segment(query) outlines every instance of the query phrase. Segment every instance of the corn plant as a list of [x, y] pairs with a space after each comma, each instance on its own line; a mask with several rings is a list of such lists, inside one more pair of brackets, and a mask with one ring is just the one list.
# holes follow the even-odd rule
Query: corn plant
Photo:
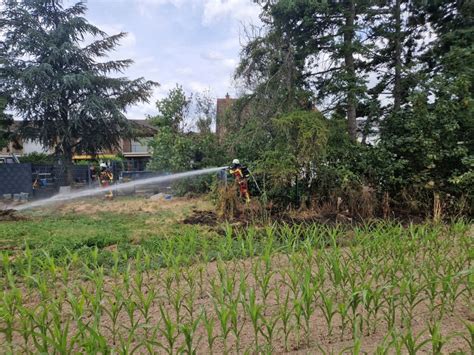
[[265, 307], [267, 299], [271, 291], [271, 281], [275, 271], [272, 271], [270, 266], [269, 261], [265, 261], [263, 268], [259, 262], [255, 263], [252, 268], [252, 273], [259, 287], [262, 294], [262, 299], [263, 307]]
[[202, 312], [199, 316], [194, 319], [189, 319], [191, 321], [180, 324], [179, 329], [180, 327], [180, 331], [184, 336], [184, 343], [179, 350], [187, 354], [192, 355], [197, 354], [197, 347], [201, 339], [196, 339], [195, 334], [200, 322], [202, 317]]
[[340, 316], [341, 320], [341, 330], [340, 339], [342, 340], [346, 330], [348, 323], [349, 325], [350, 320], [349, 311], [350, 307], [344, 302], [339, 302], [337, 306], [337, 311]]
[[310, 333], [311, 329], [310, 324], [310, 320], [315, 310], [314, 303], [317, 296], [317, 292], [319, 288], [318, 284], [313, 282], [311, 273], [311, 269], [306, 269], [301, 285], [301, 299], [302, 313], [304, 318], [305, 324], [306, 341], [308, 346], [310, 341]]
[[428, 329], [430, 335], [430, 339], [427, 340], [431, 342], [432, 350], [432, 354], [442, 354], [442, 350], [445, 344], [449, 341], [450, 337], [448, 336], [446, 337], [442, 335], [439, 322], [434, 322], [436, 323], [429, 324]]
[[179, 331], [177, 323], [173, 321], [171, 314], [167, 310], [161, 303], [159, 306], [162, 323], [162, 326], [158, 328], [158, 332], [164, 337], [166, 341], [165, 344], [159, 342], [157, 345], [162, 348], [165, 352], [169, 354], [173, 354], [173, 352], [178, 335], [179, 335]]
[[301, 338], [301, 332], [303, 317], [303, 306], [302, 302], [298, 299], [293, 299], [293, 309], [295, 321], [296, 339], [296, 343], [298, 347], [300, 346]]
[[333, 332], [333, 321], [334, 317], [337, 313], [337, 312], [333, 299], [329, 296], [325, 294], [322, 290], [319, 290], [319, 292], [320, 298], [322, 302], [319, 306], [325, 318], [328, 329], [328, 335], [331, 336]]
[[194, 269], [188, 269], [185, 271], [183, 271], [183, 277], [186, 283], [187, 287], [187, 291], [184, 297], [183, 306], [186, 311], [193, 322], [195, 315], [196, 300], [198, 296], [196, 280], [197, 278], [197, 271]]
[[293, 328], [292, 324], [293, 312], [293, 307], [290, 302], [290, 298], [289, 291], [287, 291], [284, 298], [282, 298], [280, 292], [276, 293], [277, 297], [277, 301], [279, 318], [282, 324], [282, 329], [284, 341], [284, 348], [288, 353], [289, 347], [289, 337], [291, 332]]
[[411, 328], [410, 328], [403, 334], [399, 334], [401, 341], [404, 345], [406, 350], [409, 355], [416, 355], [418, 351], [430, 341], [429, 339], [422, 340], [423, 337], [425, 332], [422, 332], [415, 336], [412, 332]]
[[265, 351], [269, 353], [273, 353], [274, 349], [273, 343], [274, 337], [276, 333], [276, 329], [277, 325], [280, 320], [280, 316], [277, 312], [276, 314], [269, 317], [263, 317], [262, 315], [262, 325], [260, 329], [260, 332], [264, 338], [266, 342]]
[[209, 348], [209, 353], [212, 354], [214, 353], [213, 348], [214, 350], [214, 344], [218, 336], [214, 335], [215, 321], [211, 316], [210, 318], [207, 311], [203, 309], [202, 311], [203, 317], [203, 322], [206, 332], [207, 339], [207, 343]]
[[231, 298], [226, 302], [228, 309], [230, 313], [230, 324], [231, 330], [236, 340], [236, 351], [239, 352], [240, 350], [240, 343], [241, 333], [245, 325], [245, 319], [240, 319], [239, 314], [239, 305], [245, 301], [241, 299], [245, 293], [240, 293], [245, 290], [246, 290], [245, 279], [241, 273], [241, 279], [238, 291], [236, 296]]
[[463, 332], [457, 332], [453, 335], [459, 336], [467, 342], [468, 346], [471, 350], [474, 350], [474, 323], [466, 321], [461, 320], [461, 321], [466, 329], [467, 331], [467, 335]]
[[404, 325], [410, 328], [414, 313], [415, 309], [420, 303], [424, 301], [424, 297], [422, 295], [423, 290], [420, 284], [415, 281], [411, 275], [406, 279], [402, 279], [400, 285], [401, 303], [403, 314], [402, 314]]
[[260, 325], [262, 313], [262, 306], [257, 303], [256, 298], [256, 293], [254, 288], [250, 288], [248, 295], [248, 302], [245, 306], [245, 309], [251, 321], [254, 333], [254, 337], [255, 351], [259, 353], [259, 346], [258, 335], [260, 331]]
[[[231, 311], [226, 305], [225, 303], [220, 303], [214, 302], [214, 308], [218, 319], [221, 332], [221, 337], [223, 342], [224, 350], [225, 355], [227, 352], [227, 345], [228, 347], [227, 340], [229, 335], [232, 330], [230, 323]], [[209, 340], [209, 330], [208, 332], [208, 342]]]
[[390, 343], [388, 339], [390, 334], [387, 334], [377, 346], [374, 353], [376, 354], [374, 355], [388, 355], [391, 347]]

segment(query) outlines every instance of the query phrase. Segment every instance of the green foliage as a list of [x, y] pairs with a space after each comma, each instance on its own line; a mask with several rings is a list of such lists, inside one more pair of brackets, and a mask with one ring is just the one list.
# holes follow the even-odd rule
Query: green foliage
[[216, 113], [216, 109], [214, 99], [211, 95], [209, 91], [201, 93], [197, 93], [194, 97], [195, 105], [195, 110], [197, 115], [196, 124], [196, 128], [199, 133], [203, 134], [207, 134], [211, 133], [211, 126], [215, 119]]
[[[114, 163], [123, 170], [124, 166], [125, 159], [121, 156], [120, 155], [116, 155], [116, 156], [109, 158], [105, 159], [106, 164], [113, 163]], [[98, 158], [97, 159], [85, 160], [79, 160], [75, 162], [75, 165], [79, 165], [86, 166], [93, 165], [97, 168], [99, 168], [99, 164], [104, 160], [102, 160]]]
[[[200, 169], [207, 167], [218, 166], [224, 165], [225, 157], [221, 148], [215, 135], [211, 133], [198, 133], [194, 132], [182, 133], [176, 133], [169, 127], [161, 127], [159, 131], [155, 136], [153, 140], [149, 143], [152, 151], [152, 157], [148, 166], [149, 170], [164, 172], [176, 172]], [[188, 192], [206, 192], [210, 190], [211, 182], [211, 177], [203, 177], [180, 181], [174, 184], [174, 189], [177, 194], [182, 195]]]
[[[468, 198], [467, 205], [472, 205], [473, 187], [473, 108], [474, 88], [472, 2], [449, 0], [430, 2], [401, 0], [371, 3], [362, 1], [326, 2], [280, 0], [273, 2], [260, 2], [263, 31], [246, 31], [247, 39], [235, 77], [250, 92], [237, 101], [230, 120], [227, 150], [250, 165], [256, 165], [272, 198], [279, 195], [282, 206], [304, 194], [316, 200], [330, 201], [340, 197], [347, 201], [349, 195], [361, 196], [363, 191], [368, 191], [380, 200], [388, 193], [393, 206], [409, 201], [407, 207], [421, 205], [425, 211], [433, 209], [433, 193], [440, 193], [445, 205]], [[327, 115], [327, 139], [311, 148], [311, 139], [305, 146], [305, 137], [299, 135], [291, 122], [275, 123], [280, 118], [315, 106]], [[359, 143], [355, 141], [355, 118], [360, 120]], [[431, 42], [425, 42], [432, 30], [436, 35]], [[300, 162], [312, 162], [310, 167]]]
[[424, 91], [417, 92], [410, 99], [410, 105], [386, 121], [382, 134], [382, 140], [381, 149], [385, 149], [400, 162], [395, 174], [401, 179], [390, 187], [394, 190], [408, 187], [408, 186], [445, 192], [457, 195], [464, 193], [469, 196], [474, 192], [474, 187], [472, 179], [472, 162], [474, 158], [474, 126], [473, 122], [474, 112], [474, 102], [470, 94], [472, 82], [467, 81], [466, 78], [461, 77], [454, 80], [436, 79], [429, 83], [435, 95], [434, 101], [430, 99]]
[[45, 153], [40, 153], [34, 152], [29, 154], [28, 154], [21, 157], [19, 159], [21, 163], [44, 164], [53, 164], [54, 162], [54, 157], [51, 156]]
[[212, 191], [216, 184], [217, 179], [215, 175], [204, 175], [187, 179], [183, 179], [175, 182], [172, 186], [173, 191], [176, 196], [194, 196], [197, 194], [203, 194]]
[[156, 116], [150, 118], [153, 124], [159, 127], [170, 127], [173, 132], [178, 132], [183, 129], [182, 125], [185, 124], [185, 121], [189, 112], [192, 97], [187, 97], [181, 85], [176, 84], [176, 87], [170, 90], [167, 97], [156, 102], [156, 105], [159, 112]]
[[162, 126], [149, 145], [152, 150], [152, 158], [149, 164], [148, 169], [156, 171], [167, 171], [172, 172], [188, 170], [192, 168], [193, 154], [193, 145], [192, 138], [188, 135], [176, 133], [170, 126]]
[[[208, 93], [196, 94], [193, 101], [193, 95], [187, 97], [181, 86], [177, 85], [176, 88], [170, 90], [167, 97], [157, 102], [159, 114], [151, 119], [153, 123], [159, 127], [158, 132], [149, 144], [152, 152], [152, 157], [148, 166], [150, 170], [162, 172], [179, 172], [223, 165], [225, 158], [224, 150], [220, 145], [215, 134], [211, 132], [211, 126], [215, 113], [214, 101]], [[182, 195], [188, 192], [208, 192], [212, 184], [212, 177], [202, 177], [176, 182], [174, 188], [175, 194]], [[196, 126], [197, 132], [185, 129], [186, 124]], [[193, 117], [190, 117], [190, 110], [194, 103]]]
[[306, 174], [309, 180], [313, 168], [318, 162], [324, 159], [327, 142], [327, 129], [325, 119], [319, 112], [307, 111], [296, 111], [278, 117], [273, 120], [273, 129], [276, 135], [273, 141], [274, 147], [265, 153], [261, 162], [260, 168], [267, 173], [274, 184], [283, 183], [288, 183], [301, 174]]
[[[149, 166], [151, 170], [172, 172], [196, 169], [219, 165], [223, 160], [223, 151], [218, 144], [217, 137], [211, 131], [211, 126], [215, 113], [214, 101], [207, 93], [197, 94], [194, 100], [191, 94], [188, 98], [181, 87], [177, 85], [175, 89], [171, 89], [167, 97], [157, 102], [157, 106], [161, 114], [151, 119], [161, 128], [149, 144], [153, 151], [152, 159]], [[194, 123], [199, 131], [185, 130], [183, 124], [186, 120], [191, 127]], [[189, 111], [192, 104], [195, 104], [194, 116], [189, 118]]]

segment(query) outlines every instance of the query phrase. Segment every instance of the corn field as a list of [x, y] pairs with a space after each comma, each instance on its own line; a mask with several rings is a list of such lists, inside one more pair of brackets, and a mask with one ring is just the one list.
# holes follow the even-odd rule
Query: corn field
[[242, 230], [226, 228], [221, 238], [208, 245], [198, 235], [182, 236], [186, 243], [176, 241], [164, 242], [158, 251], [150, 252], [144, 248], [131, 255], [118, 249], [111, 252], [112, 263], [102, 263], [97, 248], [87, 258], [67, 249], [58, 257], [25, 247], [17, 254], [2, 253], [0, 316], [0, 353], [46, 353], [50, 354], [91, 353], [154, 353], [173, 354], [280, 353], [298, 351], [305, 353], [337, 354], [341, 353], [414, 354], [420, 351], [437, 354], [452, 352], [471, 354], [474, 350], [474, 316], [472, 307], [473, 259], [472, 228], [460, 220], [450, 225], [402, 225], [391, 223], [380, 223], [349, 229], [317, 225], [284, 225]]

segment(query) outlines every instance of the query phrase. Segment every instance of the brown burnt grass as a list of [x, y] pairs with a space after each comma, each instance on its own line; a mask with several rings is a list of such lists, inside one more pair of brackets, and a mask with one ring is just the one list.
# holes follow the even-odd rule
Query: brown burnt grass
[[25, 216], [21, 215], [18, 214], [16, 210], [11, 209], [8, 209], [4, 210], [0, 210], [0, 222], [5, 222], [18, 221], [27, 220], [27, 218]]

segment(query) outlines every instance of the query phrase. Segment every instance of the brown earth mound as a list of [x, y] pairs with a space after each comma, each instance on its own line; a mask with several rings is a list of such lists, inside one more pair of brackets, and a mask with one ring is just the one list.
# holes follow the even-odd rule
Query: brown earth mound
[[221, 216], [217, 213], [213, 211], [209, 210], [203, 210], [193, 209], [192, 214], [182, 220], [182, 224], [196, 225], [200, 225], [214, 227], [219, 225], [219, 223], [223, 223], [225, 222], [230, 223], [235, 226], [243, 226], [256, 223], [255, 217], [254, 219], [251, 213], [247, 211], [241, 211], [235, 216], [231, 218], [225, 218]]
[[11, 209], [7, 209], [5, 210], [0, 210], [0, 222], [5, 221], [15, 221], [26, 220], [26, 217], [19, 215], [18, 215], [16, 210]]
[[214, 226], [216, 225], [218, 221], [216, 213], [212, 211], [193, 210], [193, 214], [185, 218], [183, 221], [184, 224], [197, 225], [205, 225]]
[[[227, 222], [233, 225], [238, 225], [243, 226], [251, 224], [259, 224], [264, 222], [260, 219], [261, 215], [260, 211], [248, 206], [244, 209], [236, 210], [233, 217], [223, 217], [220, 213], [209, 210], [192, 209], [192, 214], [182, 220], [182, 224], [197, 225], [215, 226], [222, 222]], [[273, 215], [269, 215], [269, 221], [278, 223], [295, 224], [308, 224], [312, 223], [333, 224], [353, 224], [353, 219], [344, 214], [337, 213], [324, 215], [316, 213], [303, 213], [299, 211], [289, 212], [286, 211], [281, 213], [277, 213]]]

